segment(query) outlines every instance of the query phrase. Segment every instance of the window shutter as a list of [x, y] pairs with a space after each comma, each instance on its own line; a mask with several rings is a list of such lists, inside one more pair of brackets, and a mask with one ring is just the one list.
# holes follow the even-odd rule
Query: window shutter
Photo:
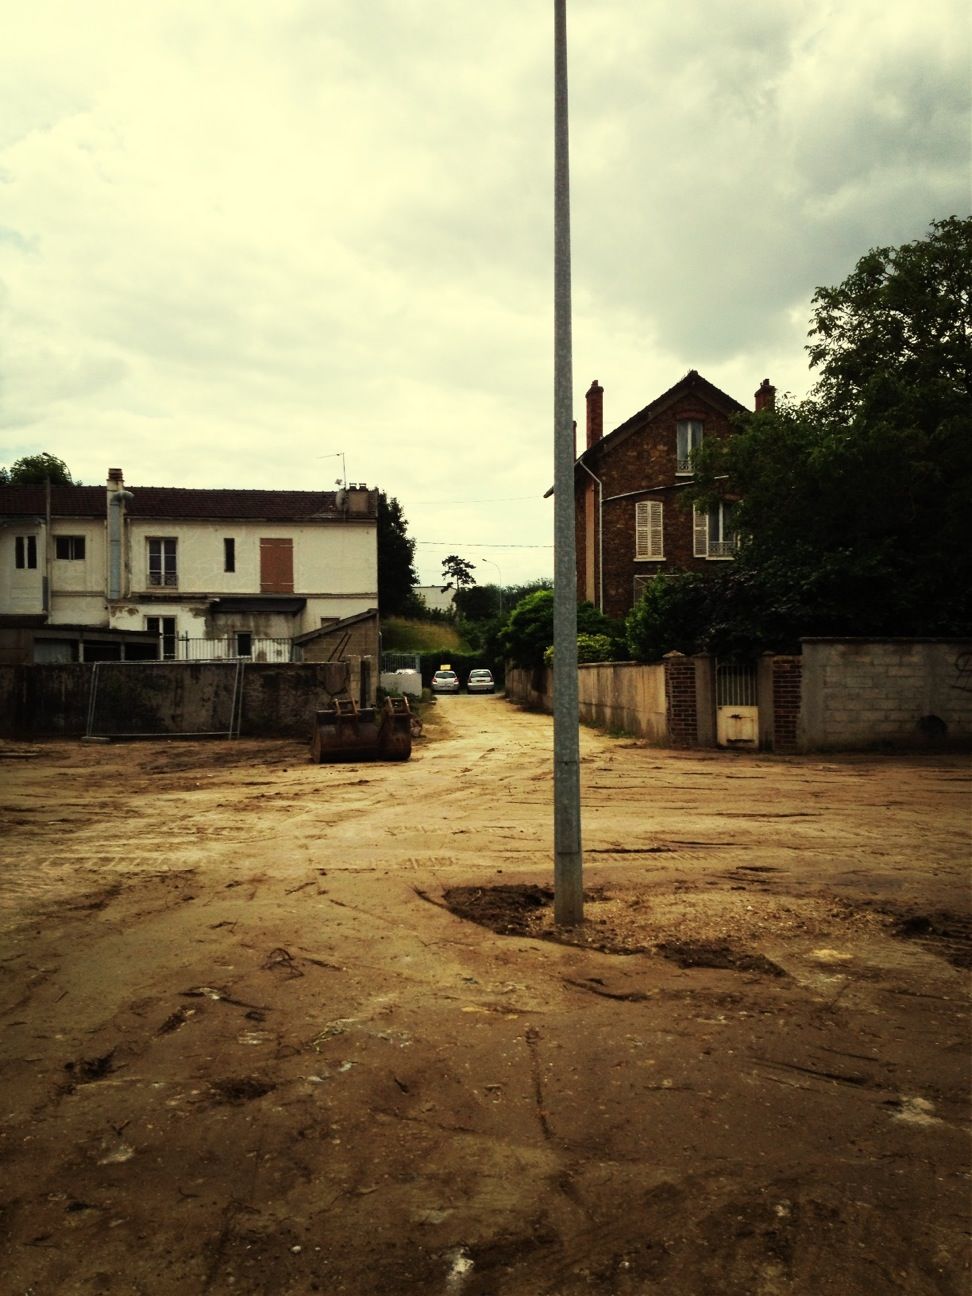
[[649, 556], [650, 535], [648, 517], [648, 502], [637, 502], [635, 506], [635, 559], [643, 559]]
[[697, 557], [708, 557], [708, 514], [700, 511], [693, 506], [693, 554]]
[[651, 501], [649, 507], [650, 557], [660, 559], [664, 556], [663, 533], [663, 504], [659, 501]]
[[664, 555], [663, 534], [663, 504], [659, 501], [641, 501], [636, 503], [635, 525], [636, 559], [662, 559]]

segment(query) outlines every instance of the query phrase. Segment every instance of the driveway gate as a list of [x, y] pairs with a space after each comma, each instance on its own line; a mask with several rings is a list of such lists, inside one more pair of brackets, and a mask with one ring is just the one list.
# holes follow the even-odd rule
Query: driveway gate
[[751, 661], [733, 659], [716, 663], [716, 738], [719, 746], [753, 748], [758, 747], [758, 720], [756, 664]]

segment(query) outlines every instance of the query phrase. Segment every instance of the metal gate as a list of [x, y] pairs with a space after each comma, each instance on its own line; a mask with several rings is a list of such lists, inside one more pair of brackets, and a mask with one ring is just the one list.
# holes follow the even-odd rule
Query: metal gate
[[717, 662], [715, 686], [716, 700], [716, 735], [718, 746], [756, 748], [758, 744], [758, 716], [756, 663], [733, 659]]
[[380, 668], [382, 672], [392, 672], [400, 669], [421, 670], [421, 654], [390, 651], [380, 653]]

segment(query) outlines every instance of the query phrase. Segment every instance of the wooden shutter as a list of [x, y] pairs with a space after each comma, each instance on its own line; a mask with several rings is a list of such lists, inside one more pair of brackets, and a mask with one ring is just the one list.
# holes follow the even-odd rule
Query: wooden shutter
[[708, 557], [708, 512], [701, 512], [693, 506], [693, 552], [695, 557]]
[[293, 567], [293, 541], [289, 538], [260, 538], [260, 593], [279, 594], [294, 592]]
[[636, 551], [635, 558], [643, 560], [648, 559], [660, 560], [664, 557], [663, 530], [663, 504], [659, 501], [640, 501], [636, 503], [635, 528]]

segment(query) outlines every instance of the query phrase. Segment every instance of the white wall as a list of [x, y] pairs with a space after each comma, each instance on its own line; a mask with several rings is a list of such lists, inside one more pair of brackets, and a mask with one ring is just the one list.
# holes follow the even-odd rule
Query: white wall
[[[260, 539], [289, 539], [293, 540], [294, 596], [307, 598], [307, 606], [295, 627], [297, 633], [318, 628], [323, 617], [347, 617], [377, 605], [377, 526], [329, 522], [320, 524], [240, 522], [226, 523], [145, 520], [137, 519], [129, 521], [128, 540], [131, 597], [136, 601], [139, 593], [162, 592], [207, 595], [243, 596], [260, 593]], [[175, 538], [177, 546], [177, 585], [173, 587], [150, 587], [148, 583], [148, 538]], [[235, 540], [235, 571], [224, 572], [224, 541], [227, 537]]]

